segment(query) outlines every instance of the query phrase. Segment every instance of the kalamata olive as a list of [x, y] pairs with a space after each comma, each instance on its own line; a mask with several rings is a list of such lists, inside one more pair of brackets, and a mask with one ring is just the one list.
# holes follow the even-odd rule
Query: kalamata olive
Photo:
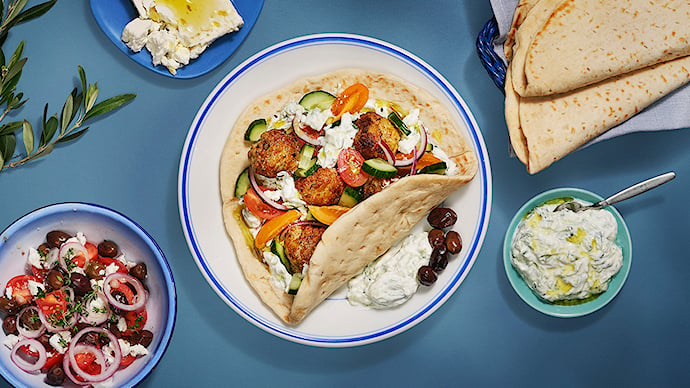
[[445, 245], [439, 245], [433, 249], [431, 255], [430, 259], [429, 266], [433, 268], [436, 273], [442, 272], [446, 267], [448, 263], [448, 253]]
[[83, 296], [87, 293], [92, 290], [90, 281], [87, 276], [76, 272], [73, 272], [70, 276], [70, 283], [76, 295]]
[[65, 285], [65, 280], [64, 276], [61, 271], [55, 269], [51, 269], [46, 275], [46, 283], [51, 289], [56, 290], [61, 288]]
[[117, 322], [110, 322], [109, 324], [108, 322], [107, 328], [117, 339], [122, 338], [122, 333], [119, 329], [117, 325]]
[[142, 335], [140, 331], [135, 331], [131, 332], [128, 338], [127, 337], [128, 342], [132, 345], [138, 344], [142, 337]]
[[19, 315], [18, 318], [19, 322], [17, 322], [18, 326], [20, 324], [29, 330], [36, 330], [40, 329], [42, 324], [38, 315], [35, 311], [25, 311], [24, 313]]
[[45, 256], [46, 255], [50, 252], [50, 249], [46, 243], [43, 243], [38, 246], [37, 251], [41, 254]]
[[462, 241], [461, 237], [458, 232], [454, 231], [447, 231], [445, 238], [445, 245], [449, 253], [454, 254], [458, 254], [462, 249]]
[[105, 257], [110, 257], [112, 258], [117, 256], [119, 252], [119, 249], [116, 243], [108, 240], [104, 240], [104, 241], [98, 244], [98, 252], [100, 256]]
[[437, 279], [437, 275], [431, 266], [423, 266], [419, 268], [417, 276], [419, 283], [425, 286], [430, 286], [435, 283]]
[[106, 265], [96, 260], [92, 260], [87, 263], [84, 270], [87, 278], [99, 280], [103, 278], [105, 274]]
[[141, 336], [138, 342], [140, 344], [145, 347], [148, 347], [151, 343], [153, 339], [153, 333], [150, 331], [145, 329], [140, 332]]
[[457, 215], [451, 208], [437, 207], [431, 211], [427, 218], [428, 223], [433, 227], [442, 229], [450, 227], [456, 223], [457, 219]]
[[54, 334], [47, 331], [36, 338], [46, 349], [50, 349], [53, 347], [50, 343], [50, 339], [52, 336]]
[[46, 239], [46, 243], [49, 248], [58, 248], [68, 239], [72, 237], [72, 236], [65, 232], [57, 230], [47, 232]]
[[13, 299], [6, 298], [5, 296], [0, 296], [0, 312], [10, 315], [16, 315], [19, 311], [19, 304]]
[[62, 363], [57, 363], [50, 368], [46, 374], [45, 382], [49, 385], [54, 386], [59, 386], [63, 385], [65, 379], [65, 375], [64, 371], [62, 367]]
[[146, 279], [147, 275], [147, 268], [145, 263], [138, 263], [128, 271], [131, 276], [137, 277], [136, 278], [143, 282]]
[[4, 318], [2, 326], [3, 330], [6, 335], [13, 334], [17, 335], [18, 331], [16, 325], [16, 316], [14, 315], [9, 315]]
[[[112, 297], [118, 302], [124, 304], [130, 304], [127, 300], [126, 296], [122, 291], [116, 290], [111, 292]], [[117, 308], [111, 304], [110, 303], [111, 310], [117, 315], [124, 315], [125, 312], [122, 310]]]
[[441, 229], [435, 228], [431, 230], [430, 230], [428, 234], [428, 239], [431, 246], [433, 248], [444, 243], [444, 231]]

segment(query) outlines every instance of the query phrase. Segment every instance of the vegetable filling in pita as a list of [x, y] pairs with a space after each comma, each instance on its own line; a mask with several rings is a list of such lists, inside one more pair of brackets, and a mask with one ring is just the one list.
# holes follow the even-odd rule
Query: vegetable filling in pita
[[302, 80], [256, 101], [238, 119], [226, 143], [221, 160], [220, 179], [226, 229], [232, 240], [245, 277], [260, 297], [283, 321], [293, 324], [300, 322], [313, 308], [407, 234], [415, 224], [453, 192], [472, 179], [477, 169], [476, 157], [443, 105], [424, 91], [390, 75], [348, 69]]

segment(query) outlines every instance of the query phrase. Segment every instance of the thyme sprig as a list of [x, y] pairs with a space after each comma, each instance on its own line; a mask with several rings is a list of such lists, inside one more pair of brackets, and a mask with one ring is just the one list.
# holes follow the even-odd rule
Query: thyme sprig
[[[17, 167], [51, 153], [56, 145], [75, 140], [85, 134], [89, 127], [84, 127], [85, 123], [99, 116], [117, 109], [137, 96], [133, 94], [122, 94], [97, 103], [99, 91], [97, 83], [88, 84], [84, 68], [78, 65], [78, 72], [81, 83], [81, 88], [76, 87], [69, 93], [60, 113], [48, 117], [48, 104], [44, 106], [39, 142], [35, 141], [34, 128], [28, 120], [17, 121], [0, 124], [0, 171], [6, 168]], [[22, 92], [17, 92], [16, 88], [21, 76], [27, 58], [22, 56], [24, 45], [23, 40], [6, 63], [4, 53], [0, 48], [0, 123], [4, 120], [9, 113], [22, 107], [26, 101]], [[36, 18], [44, 14], [55, 4], [57, 0], [50, 0], [25, 10], [28, 0], [10, 0], [5, 6], [5, 1], [0, 0], [0, 47], [5, 43], [9, 29], [17, 24]], [[12, 161], [17, 145], [16, 132], [21, 131], [24, 148], [23, 153], [15, 156], [16, 160]]]

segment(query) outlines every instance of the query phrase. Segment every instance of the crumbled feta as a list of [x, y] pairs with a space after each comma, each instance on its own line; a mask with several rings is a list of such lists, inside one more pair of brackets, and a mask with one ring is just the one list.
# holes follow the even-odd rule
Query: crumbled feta
[[302, 200], [298, 190], [296, 189], [293, 177], [285, 171], [282, 171], [277, 174], [276, 186], [277, 184], [277, 190], [267, 190], [263, 192], [269, 199], [276, 201], [283, 200], [283, 205], [289, 208], [298, 208], [306, 206], [306, 202]]
[[20, 340], [18, 336], [13, 334], [8, 334], [3, 341], [4, 347], [5, 345], [8, 349], [12, 349], [19, 341]]
[[5, 297], [8, 299], [12, 299], [13, 297], [13, 288], [11, 287], [6, 287], [5, 293]]
[[33, 248], [29, 248], [27, 256], [27, 262], [31, 265], [37, 268], [44, 268], [44, 266], [46, 259], [45, 257], [41, 256], [37, 249]]
[[322, 110], [317, 108], [307, 111], [306, 115], [303, 117], [301, 122], [305, 125], [310, 127], [316, 130], [321, 130], [327, 122], [329, 118], [333, 117], [330, 109]]
[[149, 34], [160, 29], [160, 24], [148, 19], [137, 18], [128, 23], [122, 33], [122, 41], [131, 49], [135, 52], [141, 51], [146, 45]]
[[39, 282], [36, 282], [32, 280], [28, 280], [27, 285], [30, 292], [33, 297], [34, 295], [34, 297], [40, 293], [38, 292], [45, 292], [45, 288], [43, 284]]
[[118, 317], [117, 327], [120, 332], [123, 332], [127, 330], [127, 326], [126, 321], [123, 317]]
[[347, 113], [341, 116], [340, 125], [333, 127], [328, 127], [324, 129], [324, 136], [319, 137], [321, 148], [317, 156], [317, 160], [320, 166], [324, 168], [334, 167], [336, 165], [338, 156], [342, 149], [353, 145], [355, 135], [357, 134], [358, 129], [353, 123], [357, 116]]
[[72, 338], [70, 331], [62, 331], [54, 334], [50, 337], [49, 342], [55, 350], [59, 352], [60, 354], [64, 354], [67, 349]]
[[122, 339], [118, 339], [118, 343], [119, 343], [122, 354], [124, 356], [130, 355], [135, 357], [148, 355], [148, 351], [143, 345], [139, 344], [132, 345], [127, 341]]

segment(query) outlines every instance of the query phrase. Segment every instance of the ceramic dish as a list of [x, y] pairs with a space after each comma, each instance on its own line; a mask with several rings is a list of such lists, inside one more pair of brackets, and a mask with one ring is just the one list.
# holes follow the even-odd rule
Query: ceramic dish
[[[147, 347], [149, 354], [136, 360], [128, 367], [115, 373], [112, 382], [114, 387], [132, 387], [146, 378], [163, 356], [172, 334], [176, 316], [176, 294], [174, 280], [168, 264], [163, 254], [151, 236], [132, 220], [118, 212], [96, 205], [81, 203], [61, 203], [40, 208], [18, 219], [0, 234], [0, 285], [3, 291], [8, 280], [16, 275], [25, 273], [26, 256], [22, 254], [29, 247], [36, 247], [45, 240], [47, 232], [58, 229], [70, 233], [83, 232], [90, 241], [102, 241], [106, 238], [117, 243], [121, 251], [134, 260], [146, 263], [148, 271], [146, 283], [150, 291], [147, 303], [147, 320], [145, 328], [154, 332], [153, 342]], [[44, 382], [45, 374], [32, 375], [21, 370], [10, 360], [10, 351], [4, 346], [0, 346], [0, 373], [12, 385], [18, 387], [50, 387]], [[4, 339], [4, 333], [0, 333], [0, 338]]]
[[125, 26], [138, 15], [131, 0], [90, 0], [91, 10], [96, 22], [108, 38], [127, 56], [144, 67], [159, 74], [173, 78], [182, 79], [194, 78], [205, 74], [216, 68], [234, 53], [247, 36], [255, 23], [263, 6], [263, 0], [232, 0], [233, 5], [244, 20], [244, 26], [238, 31], [223, 36], [212, 43], [199, 57], [180, 69], [173, 75], [163, 66], [153, 66], [151, 54], [145, 49], [135, 53], [120, 39]]
[[621, 269], [611, 280], [607, 290], [594, 299], [580, 304], [570, 305], [561, 305], [549, 303], [541, 299], [532, 291], [512, 265], [510, 258], [510, 248], [516, 227], [525, 215], [532, 209], [551, 199], [566, 197], [571, 197], [594, 203], [604, 199], [596, 194], [579, 188], [557, 188], [542, 193], [532, 198], [519, 209], [510, 223], [505, 236], [503, 250], [503, 255], [505, 271], [512, 286], [522, 300], [536, 310], [548, 315], [565, 318], [578, 317], [592, 313], [606, 306], [621, 290], [626, 280], [630, 270], [632, 257], [632, 245], [629, 231], [620, 213], [614, 207], [610, 206], [604, 208], [611, 213], [617, 221], [618, 231], [616, 242], [622, 249], [623, 255], [623, 261]]
[[[267, 332], [294, 342], [325, 347], [343, 347], [375, 342], [402, 332], [420, 322], [443, 304], [455, 291], [469, 272], [479, 251], [487, 228], [491, 204], [491, 176], [487, 153], [481, 133], [470, 111], [458, 93], [440, 74], [420, 59], [405, 50], [375, 39], [350, 34], [320, 34], [301, 37], [274, 45], [253, 56], [236, 68], [219, 83], [200, 108], [189, 131], [180, 160], [178, 197], [181, 221], [188, 245], [200, 270], [216, 293], [241, 316]], [[351, 307], [342, 288], [317, 307], [303, 322], [296, 326], [286, 326], [264, 305], [245, 280], [234, 254], [234, 249], [223, 224], [219, 184], [219, 162], [223, 147], [233, 122], [251, 101], [301, 77], [349, 67], [391, 73], [424, 88], [445, 104], [459, 124], [479, 160], [479, 170], [474, 180], [450, 197], [445, 204], [454, 208], [464, 221], [454, 227], [462, 236], [465, 248], [450, 264], [433, 286], [419, 292], [406, 303], [395, 309], [380, 311]]]

